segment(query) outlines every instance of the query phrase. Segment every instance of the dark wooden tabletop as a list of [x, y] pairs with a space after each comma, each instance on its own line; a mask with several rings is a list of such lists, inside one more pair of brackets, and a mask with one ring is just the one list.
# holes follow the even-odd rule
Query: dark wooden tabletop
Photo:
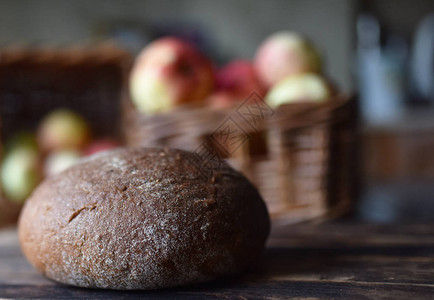
[[63, 286], [45, 278], [34, 270], [21, 254], [15, 228], [0, 231], [0, 298], [54, 298], [63, 299], [84, 298], [88, 299], [129, 298], [198, 299], [210, 298], [239, 299], [280, 299], [284, 298], [319, 299], [434, 299], [434, 225], [369, 225], [349, 223], [344, 223], [326, 223], [318, 225], [311, 224], [275, 227], [269, 240], [264, 262], [256, 270], [242, 276], [224, 279], [209, 283], [172, 289], [152, 291], [125, 291], [93, 290]]

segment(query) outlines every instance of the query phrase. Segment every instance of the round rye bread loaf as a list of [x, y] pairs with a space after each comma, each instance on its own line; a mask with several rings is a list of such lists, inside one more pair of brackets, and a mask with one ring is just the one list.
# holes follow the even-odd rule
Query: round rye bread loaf
[[59, 174], [48, 178], [38, 187], [27, 201], [19, 219], [19, 236], [22, 249], [29, 261], [42, 273], [55, 281], [82, 287], [120, 289], [154, 289], [196, 283], [239, 272], [253, 264], [262, 254], [270, 225], [269, 217], [264, 203], [257, 191], [247, 179], [223, 162], [203, 160], [199, 155], [180, 150], [153, 148], [135, 148], [131, 149], [119, 149], [92, 156]]

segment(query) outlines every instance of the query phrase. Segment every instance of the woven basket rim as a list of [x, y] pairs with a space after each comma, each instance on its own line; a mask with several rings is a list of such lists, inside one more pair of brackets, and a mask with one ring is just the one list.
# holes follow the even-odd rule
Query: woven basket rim
[[[239, 106], [234, 106], [222, 109], [217, 109], [207, 106], [206, 103], [191, 103], [176, 107], [169, 111], [153, 114], [146, 115], [135, 108], [130, 100], [129, 107], [125, 115], [126, 119], [137, 123], [141, 126], [145, 126], [150, 131], [156, 130], [160, 128], [172, 127], [176, 124], [190, 125], [192, 128], [196, 127], [197, 131], [205, 133], [213, 130], [216, 125], [228, 118], [234, 119], [238, 124], [243, 125], [249, 121], [236, 113]], [[275, 109], [270, 108], [272, 111], [272, 117], [265, 119], [255, 127], [255, 131], [261, 130], [272, 127], [278, 127], [285, 130], [307, 126], [320, 122], [328, 122], [332, 117], [333, 112], [351, 101], [355, 97], [351, 95], [338, 94], [323, 102], [311, 102], [303, 101], [285, 104], [280, 106]]]
[[133, 62], [133, 57], [129, 52], [112, 43], [94, 43], [96, 44], [74, 46], [50, 46], [12, 45], [0, 49], [0, 66], [5, 66], [24, 63], [35, 65], [40, 65], [56, 63], [60, 66], [70, 66], [79, 65], [85, 63], [89, 63], [94, 65], [103, 64], [119, 63], [123, 65], [125, 69], [129, 69]]

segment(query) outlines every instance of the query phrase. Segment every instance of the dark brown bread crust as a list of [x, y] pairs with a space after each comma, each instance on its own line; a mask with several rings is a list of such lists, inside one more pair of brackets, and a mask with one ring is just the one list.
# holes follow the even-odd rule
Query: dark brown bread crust
[[30, 262], [46, 276], [60, 282], [77, 286], [118, 289], [154, 289], [204, 281], [241, 271], [250, 265], [261, 255], [269, 230], [269, 218], [265, 205], [257, 191], [243, 176], [225, 164], [210, 162], [214, 170], [210, 176], [199, 172], [204, 169], [197, 167], [205, 163], [199, 156], [181, 150], [150, 148], [120, 149], [92, 157], [56, 176], [47, 179], [37, 188], [24, 207], [19, 223], [19, 233], [22, 250]]

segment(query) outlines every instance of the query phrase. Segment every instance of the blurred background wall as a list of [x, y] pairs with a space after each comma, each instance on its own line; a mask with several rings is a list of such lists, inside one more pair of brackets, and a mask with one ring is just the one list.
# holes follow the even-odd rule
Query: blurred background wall
[[300, 32], [312, 39], [324, 54], [327, 72], [345, 90], [352, 89], [351, 71], [354, 23], [356, 0], [277, 0], [272, 1], [230, 0], [184, 0], [180, 1], [160, 0], [119, 0], [113, 1], [95, 0], [91, 1], [83, 0], [42, 0], [38, 1], [26, 0], [0, 0], [0, 44], [32, 43], [43, 44], [67, 44], [92, 41], [100, 38], [108, 27], [126, 23], [149, 28], [159, 26], [165, 22], [183, 22], [194, 23], [207, 33], [216, 53], [222, 58], [240, 57], [251, 58], [260, 43], [269, 35], [277, 30], [288, 29]]

